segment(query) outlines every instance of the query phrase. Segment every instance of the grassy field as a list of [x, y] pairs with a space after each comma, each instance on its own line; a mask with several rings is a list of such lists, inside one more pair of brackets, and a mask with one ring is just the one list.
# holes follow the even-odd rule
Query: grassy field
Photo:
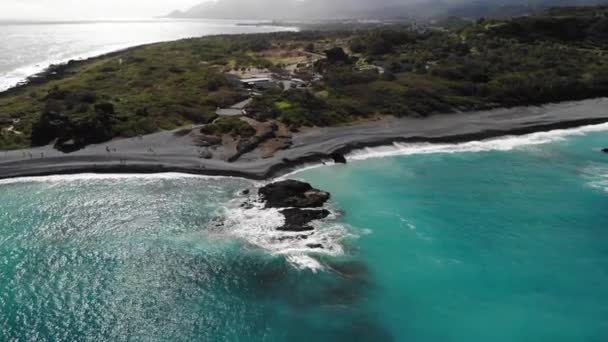
[[216, 123], [215, 108], [229, 106], [246, 98], [247, 94], [230, 80], [228, 73], [242, 72], [250, 68], [280, 72], [287, 64], [305, 61], [304, 53], [323, 54], [330, 49], [335, 49], [300, 76], [322, 75], [323, 80], [306, 89], [267, 91], [250, 105], [249, 112], [258, 121], [277, 120], [296, 130], [303, 126], [324, 126], [341, 124], [377, 115], [425, 116], [430, 114], [581, 99], [608, 95], [608, 18], [604, 13], [572, 11], [577, 16], [560, 15], [465, 22], [450, 27], [415, 30], [402, 26], [388, 26], [363, 30], [337, 31], [307, 31], [292, 33], [206, 37], [150, 45], [62, 67], [57, 75], [49, 74], [44, 80], [0, 94], [0, 149], [12, 149], [56, 142], [58, 147], [69, 150], [119, 137], [131, 137], [192, 124], [211, 124], [204, 131], [215, 134], [252, 135], [251, 130], [239, 120], [223, 119]]

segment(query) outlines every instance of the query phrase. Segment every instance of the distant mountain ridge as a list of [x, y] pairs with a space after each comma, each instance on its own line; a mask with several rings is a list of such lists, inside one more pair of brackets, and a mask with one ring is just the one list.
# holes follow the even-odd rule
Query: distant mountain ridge
[[314, 20], [337, 19], [389, 19], [443, 16], [478, 17], [498, 17], [519, 16], [541, 11], [556, 6], [576, 6], [606, 4], [608, 0], [476, 0], [472, 1], [464, 0], [416, 0], [406, 3], [401, 0], [334, 0], [330, 2], [325, 0], [219, 0], [217, 1], [204, 2], [185, 11], [174, 11], [167, 16], [175, 18], [239, 19], [276, 20]]

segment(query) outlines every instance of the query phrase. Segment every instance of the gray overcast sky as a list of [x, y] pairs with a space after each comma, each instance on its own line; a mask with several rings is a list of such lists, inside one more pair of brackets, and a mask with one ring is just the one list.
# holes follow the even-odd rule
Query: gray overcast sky
[[96, 18], [138, 18], [164, 15], [176, 9], [186, 9], [204, 1], [202, 0], [0, 0], [0, 19], [68, 19], [72, 20]]

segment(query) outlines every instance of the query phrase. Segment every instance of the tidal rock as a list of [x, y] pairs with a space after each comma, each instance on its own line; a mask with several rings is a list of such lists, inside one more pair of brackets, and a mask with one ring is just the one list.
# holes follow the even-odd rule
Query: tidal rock
[[298, 235], [292, 236], [294, 235], [288, 236], [282, 236], [277, 238], [277, 241], [282, 241], [280, 242], [287, 241], [298, 241], [305, 240], [309, 238], [309, 236], [305, 234], [301, 234], [303, 235]]
[[322, 249], [325, 247], [321, 244], [317, 244], [311, 243], [313, 244], [309, 244], [305, 245], [309, 248], [314, 249]]
[[312, 231], [315, 229], [313, 227], [306, 225], [302, 226], [292, 225], [286, 225], [281, 227], [277, 228], [278, 231], [285, 232], [307, 232]]
[[263, 186], [259, 191], [260, 196], [265, 203], [266, 208], [318, 208], [323, 206], [330, 198], [330, 194], [313, 188], [310, 184], [294, 180], [287, 180]]
[[267, 185], [259, 189], [258, 193], [266, 208], [286, 208], [279, 211], [285, 218], [285, 224], [276, 230], [291, 232], [307, 232], [315, 229], [309, 223], [326, 218], [331, 214], [328, 210], [320, 208], [330, 199], [330, 194], [314, 188], [309, 184], [304, 182], [293, 180], [286, 180]]
[[248, 201], [247, 201], [243, 203], [242, 203], [240, 207], [247, 210], [252, 209], [255, 207], [254, 204]]
[[282, 210], [279, 212], [284, 215], [285, 219], [285, 225], [277, 229], [280, 231], [299, 232], [314, 230], [314, 228], [308, 225], [310, 222], [323, 219], [329, 216], [330, 214], [329, 210], [321, 209], [323, 210], [309, 209], [292, 208], [288, 209]]
[[602, 150], [603, 153], [608, 153], [608, 148], [605, 148], [603, 149]]
[[333, 159], [335, 163], [342, 164], [346, 164], [347, 162], [345, 156], [339, 153], [335, 153], [331, 154], [331, 156], [332, 160]]

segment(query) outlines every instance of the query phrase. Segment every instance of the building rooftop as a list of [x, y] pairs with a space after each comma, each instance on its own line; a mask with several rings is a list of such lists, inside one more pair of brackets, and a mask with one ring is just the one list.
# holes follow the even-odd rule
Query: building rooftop
[[268, 77], [258, 77], [256, 78], [249, 78], [241, 79], [241, 82], [244, 83], [253, 83], [264, 82], [268, 82], [272, 81], [272, 79]]

